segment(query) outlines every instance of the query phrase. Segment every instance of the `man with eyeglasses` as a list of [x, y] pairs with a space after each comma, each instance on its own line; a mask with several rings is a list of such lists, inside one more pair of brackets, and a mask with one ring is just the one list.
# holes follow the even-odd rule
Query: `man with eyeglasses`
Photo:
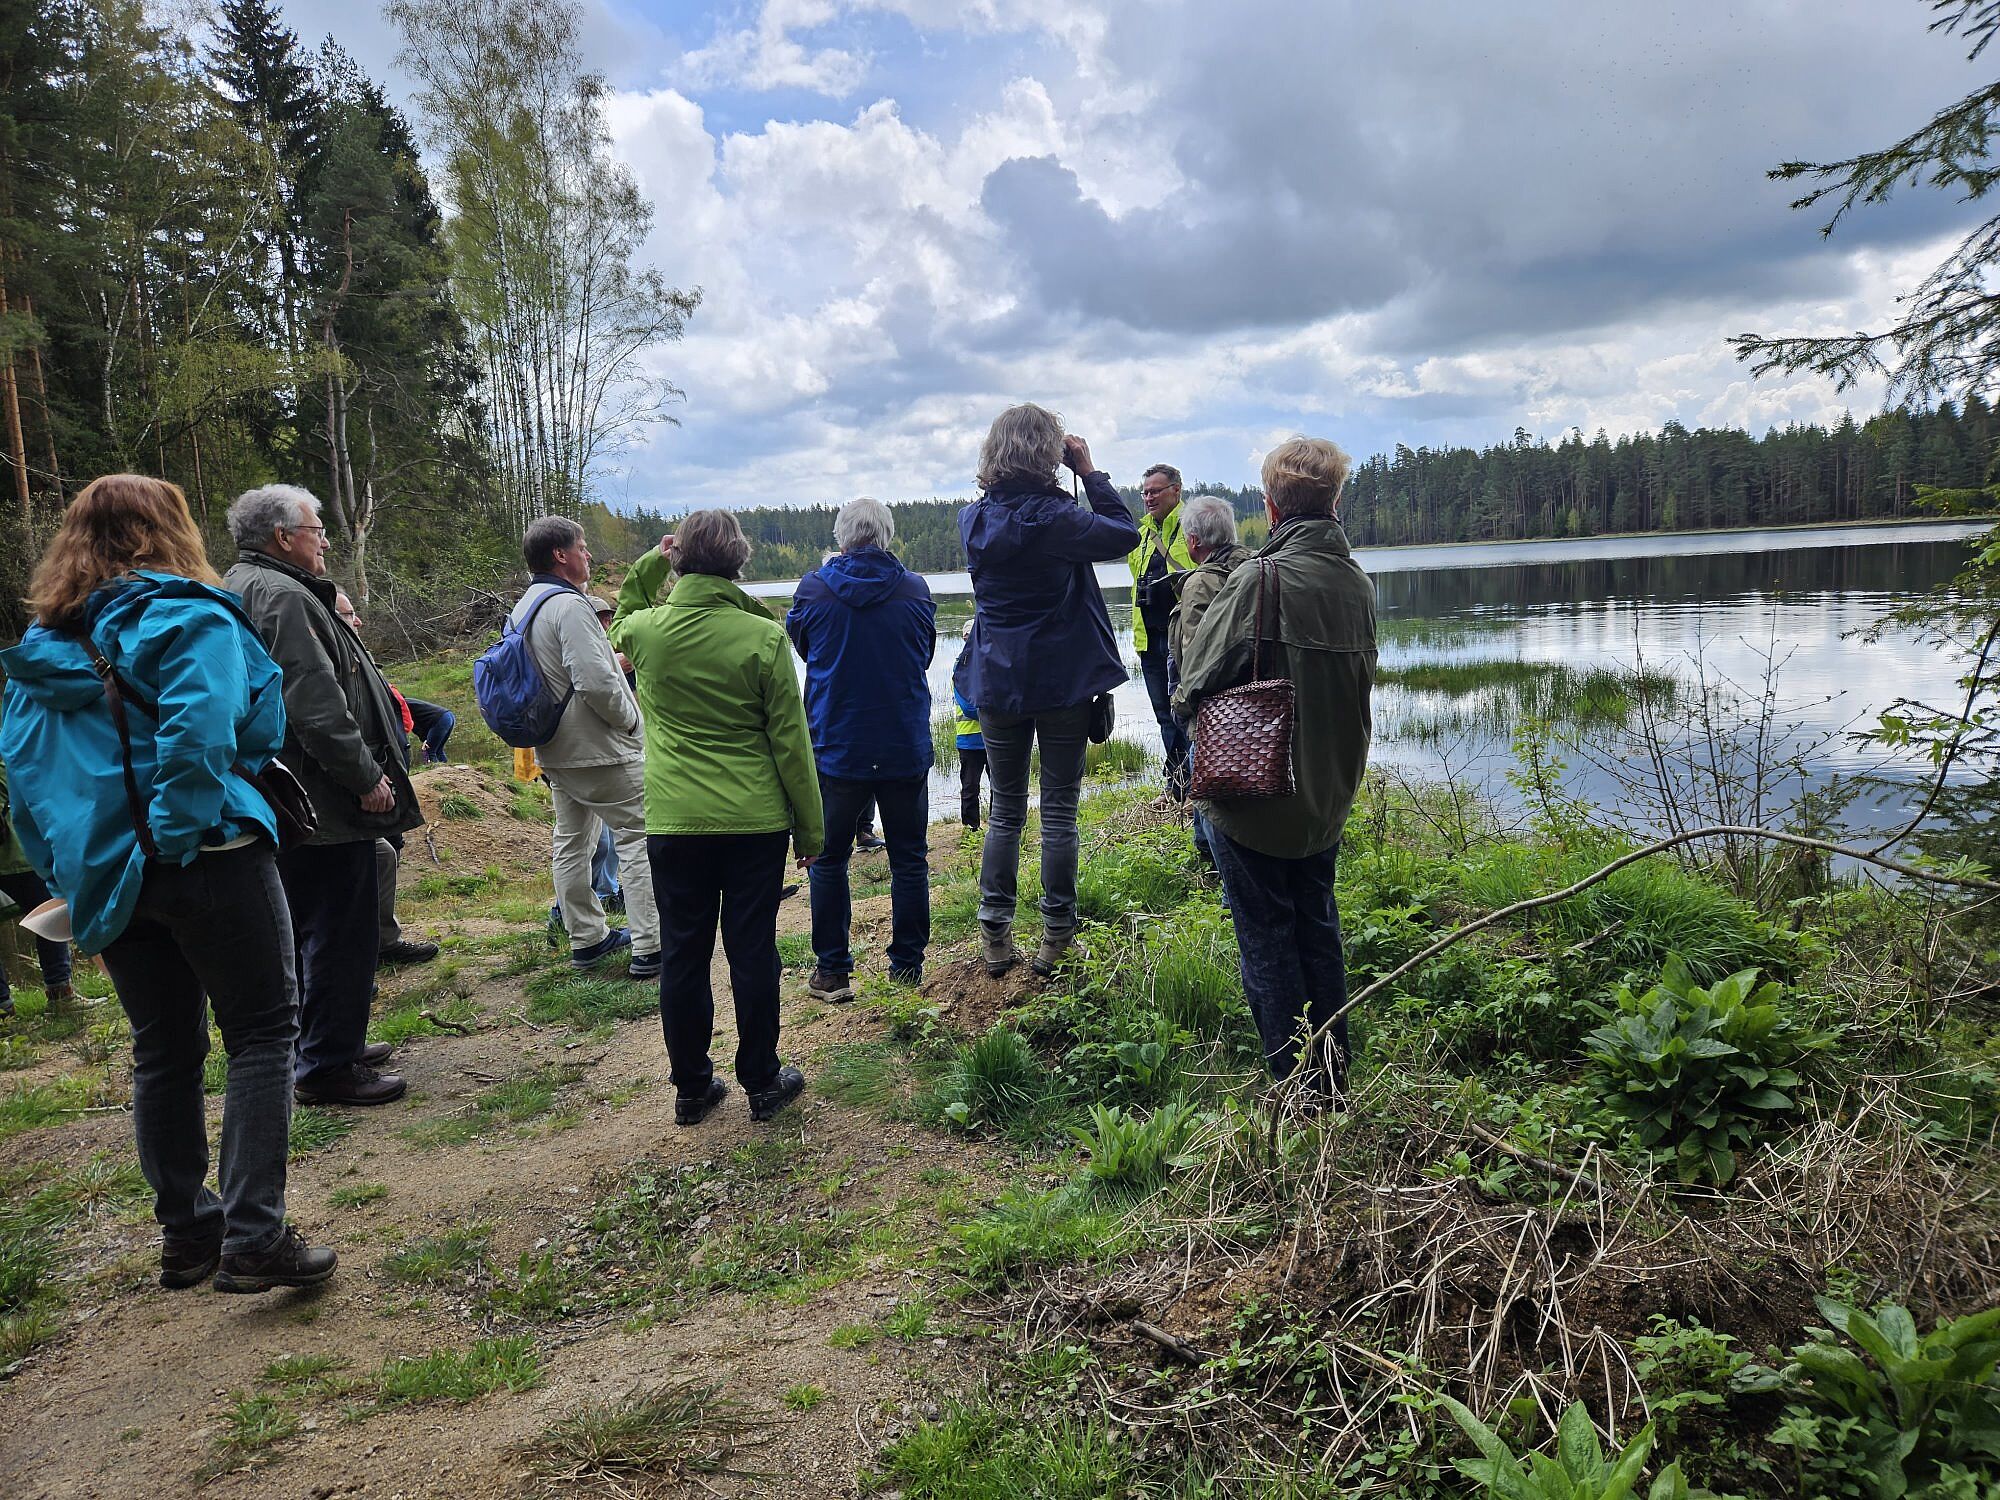
[[1146, 513], [1139, 521], [1139, 544], [1128, 557], [1134, 581], [1133, 620], [1134, 642], [1149, 697], [1162, 736], [1168, 793], [1178, 800], [1185, 800], [1189, 770], [1190, 742], [1172, 714], [1168, 654], [1171, 616], [1182, 578], [1196, 566], [1182, 531], [1180, 509], [1182, 482], [1178, 468], [1156, 463], [1143, 473], [1140, 490]]
[[307, 843], [276, 856], [294, 933], [300, 1001], [300, 1031], [295, 1058], [295, 1098], [305, 1104], [378, 1105], [400, 1098], [407, 1088], [402, 1076], [376, 1071], [390, 1049], [365, 1042], [379, 950], [376, 843], [422, 824], [406, 770], [407, 745], [401, 711], [358, 635], [336, 616], [338, 590], [326, 574], [327, 535], [316, 498], [296, 485], [268, 485], [245, 493], [230, 506], [227, 521], [241, 554], [223, 580], [237, 594], [282, 672], [287, 731], [281, 758], [301, 779], [317, 817], [318, 829]]

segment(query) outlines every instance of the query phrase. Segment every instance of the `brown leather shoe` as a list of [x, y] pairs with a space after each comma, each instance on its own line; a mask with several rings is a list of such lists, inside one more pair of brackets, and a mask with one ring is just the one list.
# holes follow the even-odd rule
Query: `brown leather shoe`
[[406, 1080], [400, 1075], [379, 1072], [373, 1067], [358, 1062], [343, 1069], [329, 1070], [295, 1085], [294, 1096], [298, 1103], [308, 1105], [372, 1106], [386, 1104], [402, 1097], [407, 1089]]
[[355, 1058], [358, 1063], [371, 1067], [378, 1067], [389, 1060], [395, 1051], [394, 1045], [384, 1042], [365, 1044]]
[[329, 1279], [337, 1267], [337, 1255], [331, 1248], [311, 1247], [295, 1229], [287, 1226], [272, 1245], [261, 1252], [224, 1255], [213, 1285], [219, 1293], [257, 1293], [277, 1288], [311, 1287]]

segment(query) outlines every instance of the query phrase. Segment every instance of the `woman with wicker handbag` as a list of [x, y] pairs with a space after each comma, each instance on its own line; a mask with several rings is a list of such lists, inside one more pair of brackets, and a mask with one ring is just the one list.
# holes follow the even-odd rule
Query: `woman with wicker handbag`
[[1295, 437], [1272, 450], [1261, 473], [1272, 531], [1268, 545], [1226, 579], [1188, 645], [1175, 698], [1175, 710], [1196, 719], [1192, 792], [1210, 826], [1214, 853], [1235, 922], [1244, 987], [1272, 1074], [1283, 1080], [1307, 1063], [1302, 1097], [1319, 1106], [1338, 1100], [1347, 1067], [1344, 963], [1333, 886], [1339, 839], [1365, 767], [1371, 734], [1370, 696], [1377, 658], [1372, 584], [1353, 558], [1335, 508], [1351, 462], [1331, 441]]

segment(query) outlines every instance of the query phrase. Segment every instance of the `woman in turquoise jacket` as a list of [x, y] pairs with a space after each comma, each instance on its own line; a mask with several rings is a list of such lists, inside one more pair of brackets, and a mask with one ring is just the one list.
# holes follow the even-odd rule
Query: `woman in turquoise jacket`
[[[14, 826], [30, 863], [66, 901], [78, 946], [102, 957], [134, 1032], [133, 1116], [138, 1153], [163, 1231], [161, 1284], [187, 1288], [214, 1276], [217, 1290], [248, 1292], [322, 1282], [334, 1271], [334, 1252], [307, 1246], [285, 1223], [284, 1192], [296, 1018], [292, 931], [274, 860], [275, 819], [248, 775], [273, 759], [285, 733], [281, 674], [232, 595], [220, 589], [179, 488], [141, 475], [112, 475], [89, 483], [71, 503], [30, 588], [36, 623], [0, 660], [7, 675], [0, 752], [10, 769]], [[220, 1150], [220, 1196], [209, 1189], [203, 1078], [210, 1006], [229, 1058]], [[122, 733], [100, 672], [114, 675], [124, 707]]]

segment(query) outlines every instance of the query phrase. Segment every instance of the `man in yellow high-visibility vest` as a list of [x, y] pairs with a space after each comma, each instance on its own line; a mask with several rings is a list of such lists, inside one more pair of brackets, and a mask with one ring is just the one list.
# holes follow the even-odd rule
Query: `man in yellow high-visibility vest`
[[1128, 557], [1134, 581], [1133, 621], [1134, 641], [1147, 690], [1162, 735], [1168, 791], [1177, 799], [1185, 799], [1190, 743], [1171, 713], [1168, 661], [1169, 622], [1182, 578], [1196, 566], [1181, 528], [1182, 477], [1176, 467], [1157, 463], [1143, 473], [1140, 490], [1146, 513], [1139, 521], [1140, 542]]

